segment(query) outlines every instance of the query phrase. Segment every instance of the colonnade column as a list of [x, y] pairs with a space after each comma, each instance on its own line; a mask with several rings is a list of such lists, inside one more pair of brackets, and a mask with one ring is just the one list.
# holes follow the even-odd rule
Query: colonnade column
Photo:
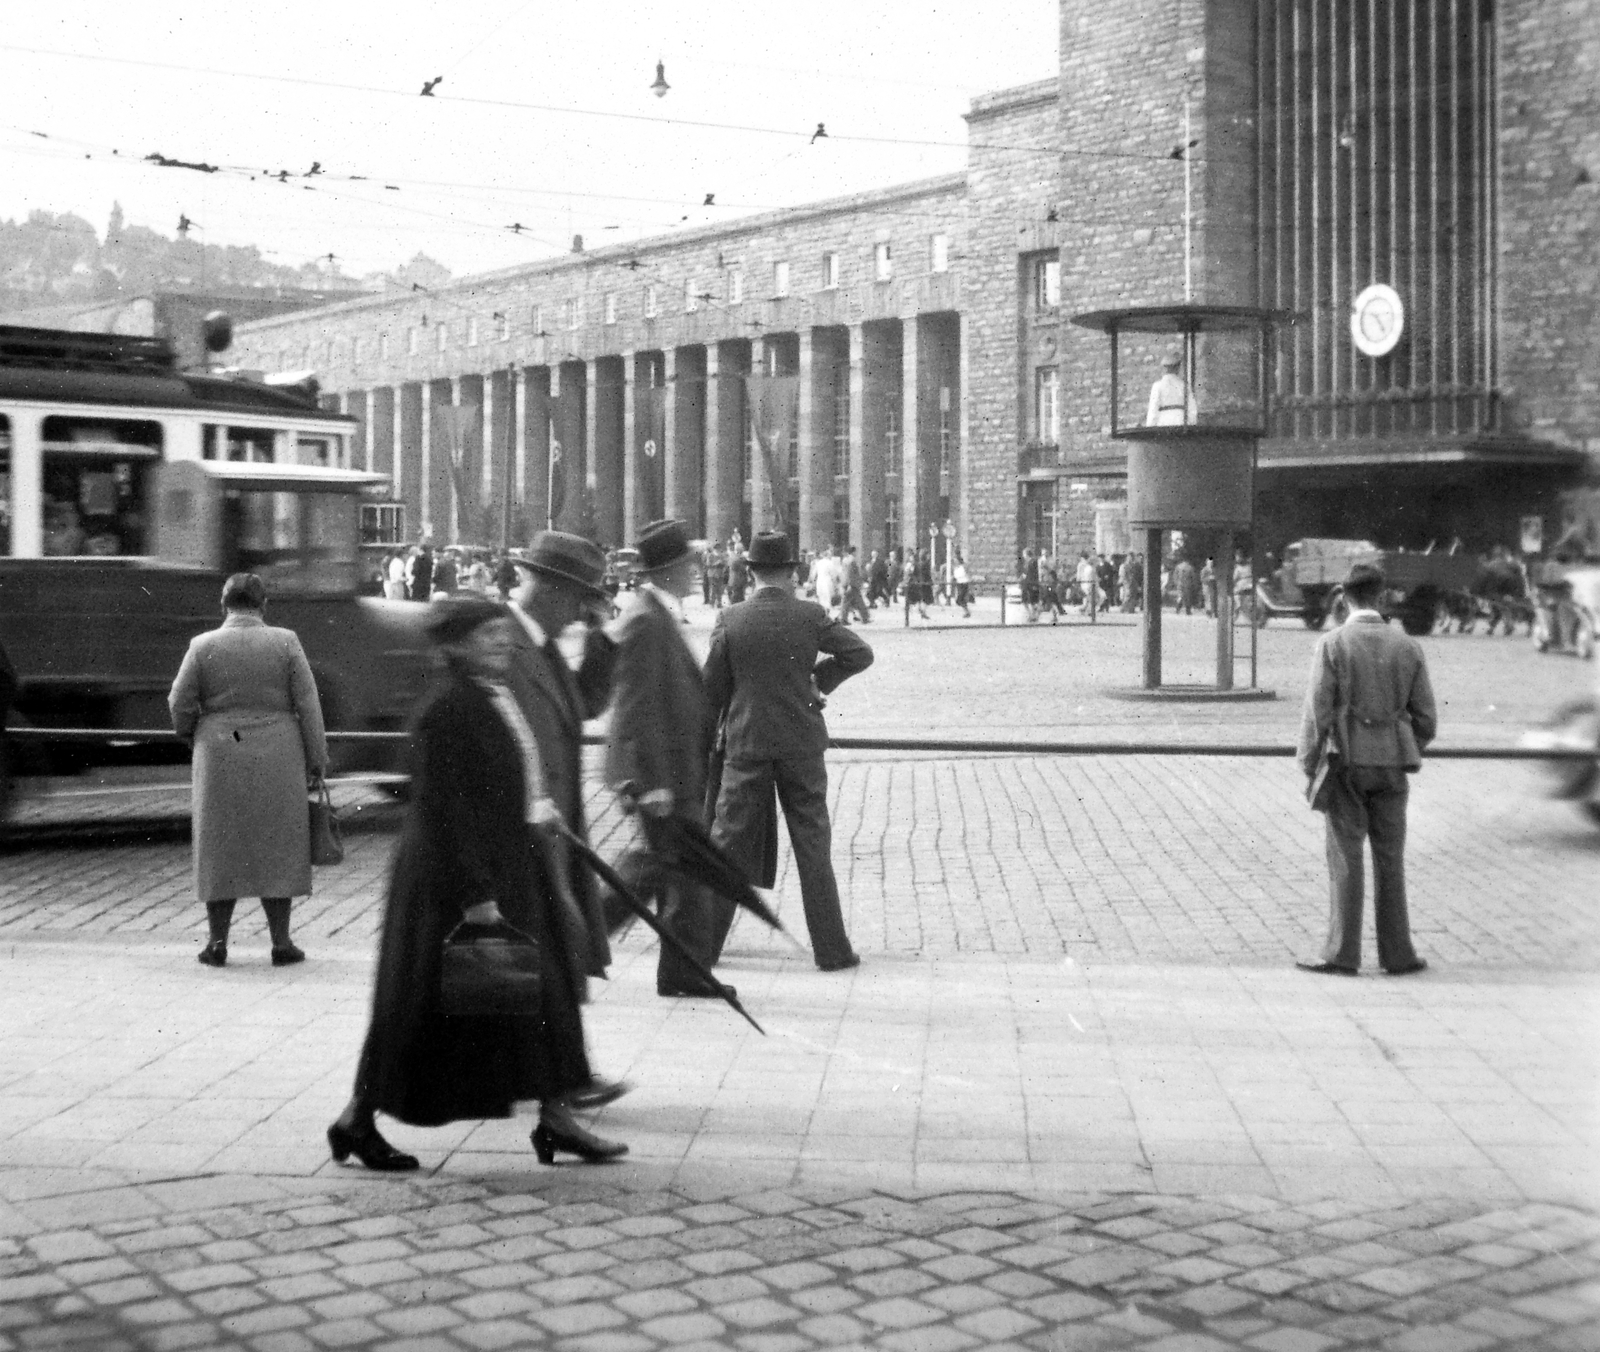
[[374, 447], [377, 400], [377, 389], [369, 388], [364, 394], [365, 412], [363, 427], [363, 449], [364, 467], [367, 472], [373, 472], [375, 459]]
[[920, 361], [918, 320], [913, 316], [902, 323], [901, 497], [901, 545], [914, 551], [920, 545], [922, 499], [920, 403]]
[[[599, 482], [598, 471], [600, 447], [600, 399], [599, 362], [593, 358], [583, 362], [585, 376], [584, 413], [584, 473], [582, 485], [570, 484], [571, 491], [580, 491], [587, 495], [588, 505], [594, 528], [599, 531]], [[584, 526], [579, 513], [574, 513], [574, 520], [579, 522], [579, 530]]]
[[517, 363], [512, 378], [512, 407], [513, 483], [506, 486], [512, 501], [519, 507], [527, 502], [527, 439], [528, 435], [527, 368]]
[[420, 384], [420, 432], [421, 462], [419, 488], [420, 535], [432, 537], [433, 525], [431, 514], [432, 442], [432, 382], [424, 380]]
[[734, 476], [727, 474], [721, 443], [723, 433], [721, 361], [719, 344], [714, 341], [707, 344], [705, 351], [702, 435], [702, 487], [705, 512], [703, 527], [706, 536], [713, 541], [728, 539], [738, 519], [736, 495], [730, 499], [727, 490], [729, 480]]
[[678, 365], [676, 347], [668, 346], [662, 351], [662, 390], [663, 410], [661, 443], [656, 450], [661, 463], [655, 472], [659, 474], [662, 486], [661, 513], [663, 517], [683, 519], [688, 515], [685, 505], [681, 505], [678, 479], [680, 452], [677, 424], [678, 402], [677, 371]]
[[647, 499], [641, 480], [641, 463], [637, 393], [638, 389], [637, 368], [638, 354], [634, 351], [626, 351], [621, 355], [622, 389], [622, 539], [617, 543], [630, 543], [637, 538], [639, 528], [645, 523], [644, 506]]
[[393, 386], [392, 471], [393, 494], [395, 498], [403, 501], [406, 482], [404, 470], [404, 384]]
[[479, 473], [479, 491], [480, 507], [491, 506], [494, 502], [494, 470], [497, 459], [497, 439], [494, 434], [495, 428], [496, 401], [494, 391], [494, 371], [483, 374], [482, 381], [480, 428], [481, 451]]
[[803, 550], [826, 549], [832, 542], [832, 474], [831, 455], [819, 444], [817, 410], [817, 371], [814, 330], [804, 326], [798, 332], [798, 516], [799, 548]]
[[877, 518], [873, 508], [874, 495], [881, 501], [881, 488], [874, 494], [874, 480], [879, 480], [875, 466], [868, 466], [866, 450], [866, 404], [868, 385], [865, 331], [862, 324], [856, 323], [848, 327], [849, 463], [849, 542], [857, 552], [858, 562], [864, 563], [867, 557], [870, 522]]

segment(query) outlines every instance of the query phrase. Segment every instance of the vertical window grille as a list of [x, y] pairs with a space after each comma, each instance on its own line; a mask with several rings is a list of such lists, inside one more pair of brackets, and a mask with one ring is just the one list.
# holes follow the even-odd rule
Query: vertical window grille
[[892, 549], [901, 539], [901, 502], [899, 497], [892, 496], [885, 499], [885, 519], [886, 549]]
[[799, 471], [799, 422], [798, 401], [793, 410], [788, 431], [788, 465], [787, 472], [792, 491], [797, 491]]
[[850, 453], [850, 399], [848, 366], [835, 367], [834, 383], [835, 395], [833, 402], [833, 473], [836, 480], [847, 480], [851, 472]]
[[[1495, 426], [1496, 374], [1493, 361], [1495, 184], [1493, 122], [1496, 81], [1493, 6], [1486, 0], [1258, 0], [1258, 194], [1261, 303], [1310, 316], [1280, 334], [1272, 435], [1318, 440], [1467, 434]], [[1349, 327], [1354, 298], [1374, 282], [1394, 287], [1406, 310], [1401, 342], [1384, 357], [1367, 357], [1357, 350]]]
[[1035, 394], [1035, 425], [1036, 439], [1040, 444], [1055, 445], [1059, 440], [1059, 371], [1055, 366], [1041, 367], [1036, 371]]
[[900, 410], [894, 406], [885, 410], [884, 437], [887, 471], [891, 474], [898, 474], [900, 470], [901, 441]]
[[956, 439], [955, 415], [952, 405], [951, 390], [948, 386], [940, 388], [939, 439], [939, 450], [938, 461], [940, 481], [940, 496], [949, 497]]
[[1042, 311], [1054, 311], [1060, 307], [1060, 264], [1058, 259], [1053, 258], [1040, 260], [1036, 265], [1035, 274], [1035, 296], [1036, 308]]

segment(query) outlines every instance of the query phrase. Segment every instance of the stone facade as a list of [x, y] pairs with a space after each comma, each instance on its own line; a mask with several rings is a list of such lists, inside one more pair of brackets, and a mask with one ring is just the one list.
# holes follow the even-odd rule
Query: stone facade
[[[409, 536], [494, 542], [508, 519], [516, 541], [550, 520], [618, 543], [663, 511], [718, 539], [781, 519], [802, 548], [941, 544], [946, 522], [979, 575], [1007, 575], [1021, 546], [1126, 548], [1124, 443], [1109, 435], [1110, 362], [1105, 337], [1066, 322], [1081, 310], [1175, 303], [1274, 305], [1283, 287], [1263, 262], [1270, 200], [1265, 128], [1288, 117], [1263, 72], [1276, 44], [1338, 97], [1342, 67], [1317, 74], [1317, 34], [1462, 33], [1463, 53], [1482, 44], [1496, 111], [1482, 126], [1493, 170], [1451, 186], [1490, 202], [1494, 302], [1474, 339], [1494, 356], [1488, 385], [1380, 392], [1374, 369], [1340, 356], [1355, 377], [1330, 392], [1291, 390], [1308, 407], [1418, 398], [1454, 407], [1447, 429], [1373, 434], [1374, 414], [1360, 443], [1340, 441], [1339, 413], [1306, 415], [1333, 432], [1287, 433], [1264, 445], [1254, 545], [1259, 554], [1303, 534], [1358, 534], [1399, 546], [1458, 535], [1472, 548], [1507, 539], [1520, 514], [1550, 510], [1600, 436], [1595, 212], [1600, 176], [1593, 73], [1600, 61], [1600, 14], [1592, 6], [1508, 0], [1492, 9], [1404, 0], [1378, 11], [1347, 0], [1288, 0], [1270, 11], [1246, 0], [1062, 0], [1059, 71], [1050, 79], [973, 100], [966, 172], [462, 280], [434, 293], [382, 296], [240, 326], [235, 357], [241, 367], [317, 370], [330, 400], [363, 422], [363, 462], [393, 477]], [[770, 468], [750, 444], [745, 377], [793, 376], [792, 463]], [[1297, 135], [1327, 165], [1352, 143], [1374, 147], [1381, 110], [1338, 117], [1316, 106]], [[1166, 342], [1124, 342], [1122, 419], [1137, 420]], [[1313, 271], [1307, 306], [1319, 333], [1341, 334], [1359, 268], [1325, 289]], [[1440, 305], [1436, 294], [1411, 297], [1411, 341], [1431, 351]], [[552, 451], [559, 448], [565, 501], [551, 512]], [[1321, 247], [1295, 236], [1283, 248]]]

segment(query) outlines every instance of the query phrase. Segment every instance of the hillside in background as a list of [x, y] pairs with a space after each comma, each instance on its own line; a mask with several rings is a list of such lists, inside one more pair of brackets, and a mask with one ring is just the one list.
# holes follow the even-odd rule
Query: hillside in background
[[339, 272], [336, 259], [317, 259], [293, 267], [268, 261], [256, 246], [208, 246], [191, 236], [166, 237], [145, 226], [127, 224], [119, 204], [113, 205], [103, 240], [89, 221], [72, 213], [31, 212], [25, 221], [0, 220], [0, 311], [106, 301], [158, 291], [251, 288], [409, 290], [414, 281], [430, 288], [450, 279], [449, 270], [421, 253], [393, 272], [351, 277]]

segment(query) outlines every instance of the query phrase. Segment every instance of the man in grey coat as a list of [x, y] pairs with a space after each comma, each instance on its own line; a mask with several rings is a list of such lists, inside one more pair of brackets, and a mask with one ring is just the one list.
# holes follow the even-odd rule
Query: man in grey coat
[[[761, 883], [768, 807], [775, 789], [787, 823], [801, 885], [804, 912], [817, 966], [827, 972], [859, 965], [846, 932], [832, 862], [824, 757], [828, 736], [822, 713], [825, 696], [873, 662], [872, 649], [817, 604], [795, 598], [788, 536], [780, 533], [761, 533], [751, 543], [749, 561], [757, 583], [752, 598], [718, 614], [705, 669], [706, 693], [725, 730], [724, 762], [712, 838], [743, 866], [752, 882]], [[713, 952], [719, 955], [733, 917], [731, 903], [720, 910]]]
[[1421, 767], [1421, 752], [1436, 735], [1437, 715], [1424, 653], [1418, 641], [1387, 625], [1377, 608], [1386, 582], [1380, 569], [1364, 564], [1353, 568], [1343, 590], [1351, 609], [1344, 624], [1318, 641], [1297, 746], [1298, 764], [1307, 777], [1314, 775], [1324, 737], [1335, 759], [1327, 781], [1326, 848], [1330, 877], [1330, 927], [1321, 960], [1296, 963], [1304, 971], [1353, 977], [1360, 967], [1364, 878], [1363, 844], [1370, 839], [1373, 858], [1375, 922], [1379, 965], [1391, 975], [1408, 975], [1425, 969], [1410, 936], [1404, 870], [1408, 775]]

